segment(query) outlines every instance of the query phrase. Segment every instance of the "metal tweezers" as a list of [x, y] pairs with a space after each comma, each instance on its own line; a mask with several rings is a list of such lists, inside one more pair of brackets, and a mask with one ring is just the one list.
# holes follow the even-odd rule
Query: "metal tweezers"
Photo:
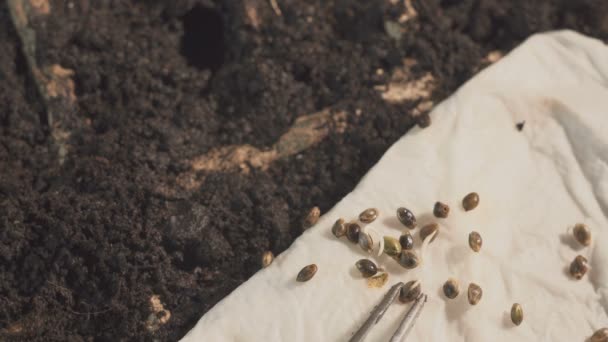
[[[362, 342], [371, 329], [379, 322], [388, 308], [398, 296], [401, 289], [404, 285], [404, 283], [400, 282], [391, 287], [380, 303], [375, 307], [368, 318], [357, 332], [352, 337], [348, 342]], [[393, 334], [389, 342], [400, 342], [405, 340], [419, 315], [427, 299], [427, 294], [420, 294], [414, 302], [403, 318], [397, 329]]]

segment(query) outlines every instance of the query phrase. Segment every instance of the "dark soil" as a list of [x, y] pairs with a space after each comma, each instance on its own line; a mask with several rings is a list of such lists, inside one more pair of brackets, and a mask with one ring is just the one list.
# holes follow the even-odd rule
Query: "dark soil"
[[[314, 204], [324, 212], [345, 196], [388, 147], [416, 123], [411, 113], [420, 100], [408, 100], [394, 105], [384, 101], [375, 87], [387, 83], [387, 77], [407, 59], [415, 61], [410, 77], [414, 79], [430, 71], [436, 83], [431, 98], [436, 104], [488, 63], [483, 58], [494, 49], [506, 52], [535, 32], [568, 27], [604, 40], [608, 39], [608, 7], [605, 1], [537, 0], [413, 1], [417, 16], [401, 24], [403, 35], [398, 39], [391, 38], [384, 29], [385, 20], [396, 21], [407, 8], [384, 1], [356, 0], [277, 0], [283, 15], [278, 17], [267, 0], [223, 1], [51, 1], [51, 14], [33, 23], [37, 36], [37, 62], [42, 65], [58, 64], [74, 71], [78, 116], [83, 128], [70, 136], [70, 149], [64, 164], [58, 164], [42, 101], [34, 85], [4, 1], [0, 5], [0, 340], [61, 341], [177, 340], [187, 332], [205, 312], [260, 268], [260, 256], [266, 249], [280, 254], [302, 232], [301, 219]], [[202, 185], [186, 189], [175, 181], [189, 167], [187, 161], [220, 146], [246, 143], [263, 150], [274, 144], [298, 117], [326, 108], [347, 112], [346, 130], [330, 134], [315, 146], [261, 168], [199, 174]], [[155, 331], [150, 328], [150, 298], [156, 294], [172, 317]]]

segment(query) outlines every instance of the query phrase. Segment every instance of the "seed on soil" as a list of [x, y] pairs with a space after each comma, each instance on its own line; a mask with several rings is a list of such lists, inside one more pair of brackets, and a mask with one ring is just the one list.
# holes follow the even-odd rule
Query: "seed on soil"
[[373, 288], [380, 288], [384, 286], [388, 280], [389, 276], [389, 274], [385, 272], [384, 272], [371, 277], [367, 279], [368, 287]]
[[580, 223], [575, 225], [573, 230], [573, 234], [575, 238], [581, 245], [585, 246], [589, 246], [591, 243], [591, 233], [587, 226], [584, 224]]
[[510, 315], [513, 323], [518, 326], [522, 323], [523, 319], [523, 310], [521, 305], [515, 302], [512, 306]]
[[435, 217], [440, 218], [447, 218], [447, 217], [449, 213], [450, 209], [448, 205], [441, 202], [436, 202], [434, 206], [433, 213]]
[[412, 235], [408, 232], [406, 232], [400, 236], [399, 241], [402, 248], [403, 249], [408, 250], [412, 249], [414, 245], [414, 241]]
[[416, 220], [415, 216], [409, 209], [402, 207], [401, 207], [397, 209], [397, 217], [400, 222], [408, 228], [410, 229], [414, 229], [415, 228], [417, 223]]
[[393, 237], [388, 236], [384, 236], [383, 238], [384, 242], [384, 252], [388, 255], [393, 257], [398, 255], [401, 251], [401, 246], [399, 240]]
[[518, 122], [516, 125], [516, 127], [518, 131], [522, 131], [524, 127], [525, 123], [525, 119], [524, 121]]
[[271, 251], [267, 251], [263, 253], [262, 258], [262, 267], [265, 268], [269, 266], [273, 261], [274, 257], [273, 253]]
[[438, 230], [439, 228], [438, 224], [434, 223], [430, 223], [421, 228], [420, 232], [419, 232], [421, 240], [423, 241], [429, 236], [433, 235], [430, 241], [431, 242], [433, 242], [436, 238], [438, 234]]
[[303, 222], [303, 226], [305, 230], [311, 227], [315, 224], [316, 224], [319, 218], [321, 213], [319, 208], [315, 206], [309, 212], [305, 218]]
[[479, 202], [479, 195], [475, 192], [473, 192], [468, 194], [463, 198], [462, 203], [463, 207], [465, 211], [469, 211], [474, 209], [478, 206]]
[[428, 112], [426, 113], [419, 114], [416, 120], [419, 127], [424, 129], [425, 128], [429, 127], [431, 124], [431, 119], [429, 114]]
[[459, 285], [458, 281], [452, 278], [450, 278], [445, 282], [443, 286], [443, 290], [444, 294], [447, 298], [452, 299], [456, 298], [459, 294]]
[[421, 285], [419, 281], [409, 281], [401, 288], [399, 296], [399, 300], [403, 303], [407, 303], [413, 301], [418, 298], [421, 292]]
[[400, 254], [399, 253], [398, 263], [403, 267], [407, 269], [411, 269], [415, 268], [419, 265], [420, 261], [418, 257], [413, 251], [407, 250], [402, 250]]
[[585, 275], [588, 270], [587, 261], [587, 259], [581, 255], [578, 255], [572, 262], [569, 269], [570, 273], [575, 279], [579, 280]]
[[332, 228], [332, 232], [338, 239], [346, 234], [346, 229], [345, 220], [341, 218], [339, 218], [334, 224]]
[[369, 253], [372, 252], [374, 244], [373, 241], [372, 236], [368, 233], [363, 231], [359, 233], [358, 244], [363, 250]]
[[469, 235], [469, 245], [471, 249], [475, 252], [479, 252], [482, 246], [482, 242], [483, 242], [481, 235], [477, 232], [476, 231], [472, 231]]
[[589, 340], [589, 342], [608, 342], [608, 328], [601, 328], [594, 333]]
[[378, 217], [379, 213], [378, 209], [374, 208], [369, 208], [360, 213], [359, 218], [360, 221], [364, 223], [370, 223], [372, 222]]
[[318, 269], [317, 265], [315, 264], [311, 264], [301, 269], [297, 276], [297, 281], [300, 282], [305, 282], [311, 279], [316, 273]]
[[368, 259], [360, 259], [360, 260], [356, 262], [355, 266], [363, 276], [363, 277], [367, 278], [373, 276], [378, 272], [378, 268], [374, 262]]
[[468, 300], [471, 305], [475, 305], [481, 300], [483, 292], [480, 286], [474, 283], [470, 283], [468, 289]]
[[346, 231], [346, 235], [349, 241], [350, 241], [354, 243], [358, 243], [359, 239], [359, 235], [361, 231], [360, 227], [357, 223], [353, 222], [352, 222], [347, 224]]

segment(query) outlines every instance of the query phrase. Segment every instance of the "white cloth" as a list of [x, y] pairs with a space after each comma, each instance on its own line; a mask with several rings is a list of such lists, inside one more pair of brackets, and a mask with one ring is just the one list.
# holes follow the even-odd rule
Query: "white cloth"
[[[424, 129], [414, 128], [391, 147], [354, 190], [299, 238], [267, 268], [260, 271], [205, 314], [182, 341], [347, 341], [394, 282], [419, 279], [429, 299], [407, 341], [584, 341], [595, 330], [608, 324], [608, 46], [568, 30], [533, 36], [501, 60], [476, 76], [433, 110], [431, 127]], [[419, 225], [415, 231], [416, 251], [420, 248], [418, 229], [424, 222], [437, 221], [440, 225], [440, 234], [423, 254], [424, 264], [408, 272], [390, 258], [369, 256], [345, 239], [337, 239], [329, 232], [336, 218], [355, 219], [362, 210], [371, 207], [379, 208], [381, 215], [371, 226], [381, 234], [398, 237], [405, 228], [397, 221], [395, 213], [399, 206], [409, 207], [417, 216]], [[383, 265], [391, 275], [383, 289], [369, 288], [354, 268], [355, 262], [365, 256]], [[387, 341], [409, 306], [395, 303], [368, 336], [367, 341]], [[593, 246], [580, 249], [567, 230], [577, 222], [587, 223], [593, 234]], [[589, 258], [590, 271], [581, 281], [572, 280], [567, 273], [567, 267], [578, 253]], [[450, 277], [460, 280], [460, 295], [454, 300], [445, 300], [440, 287]], [[470, 307], [465, 296], [470, 281], [483, 287], [483, 297], [478, 305]], [[296, 275], [302, 267], [312, 263], [318, 264], [318, 271], [313, 279], [305, 283], [295, 283]], [[461, 199], [472, 190], [480, 194], [480, 204], [474, 211], [464, 212]], [[480, 254], [472, 252], [468, 245], [468, 233], [473, 230], [479, 231], [484, 239]], [[448, 219], [435, 219], [431, 213], [436, 200], [450, 204], [451, 211]], [[511, 305], [516, 302], [523, 306], [524, 320], [520, 326], [514, 326], [509, 319]], [[515, 127], [516, 123], [525, 120], [525, 128], [520, 132]]]

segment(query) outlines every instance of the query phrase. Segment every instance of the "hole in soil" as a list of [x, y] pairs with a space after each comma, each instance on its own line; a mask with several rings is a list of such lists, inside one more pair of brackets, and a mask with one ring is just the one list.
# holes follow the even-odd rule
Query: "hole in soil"
[[181, 53], [187, 60], [189, 64], [198, 68], [216, 70], [222, 65], [224, 58], [224, 30], [223, 21], [219, 12], [216, 10], [202, 6], [196, 6], [181, 18], [184, 26], [184, 34], [181, 41]]

